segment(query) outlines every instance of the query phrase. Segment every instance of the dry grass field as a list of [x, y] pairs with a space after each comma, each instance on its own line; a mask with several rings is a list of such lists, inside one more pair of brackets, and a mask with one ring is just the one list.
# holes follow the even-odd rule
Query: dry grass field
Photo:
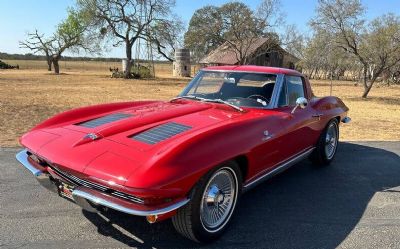
[[[110, 78], [108, 68], [113, 67], [113, 63], [93, 62], [71, 62], [61, 63], [62, 75], [55, 75], [46, 71], [44, 62], [14, 61], [6, 61], [7, 63], [20, 65], [21, 70], [0, 70], [0, 146], [14, 146], [18, 144], [17, 138], [37, 123], [59, 112], [76, 107], [101, 103], [133, 100], [154, 99], [168, 99], [176, 96], [190, 79], [186, 78], [172, 78], [171, 73], [172, 66], [168, 64], [161, 64], [156, 66], [156, 79], [148, 80], [127, 80]], [[362, 90], [362, 86], [355, 86], [353, 82], [334, 81], [333, 94], [343, 99], [350, 109], [349, 116], [353, 119], [350, 124], [341, 126], [341, 140], [400, 140], [400, 86], [382, 86], [372, 89], [369, 99], [363, 101], [360, 97]], [[316, 95], [321, 96], [329, 94], [329, 82], [323, 81], [312, 81], [313, 89]], [[116, 68], [121, 65], [119, 63], [115, 63]]]

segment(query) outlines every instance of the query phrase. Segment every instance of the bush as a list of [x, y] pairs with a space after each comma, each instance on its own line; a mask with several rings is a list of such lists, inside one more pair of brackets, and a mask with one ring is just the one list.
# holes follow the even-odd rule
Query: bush
[[19, 69], [19, 65], [13, 66], [6, 63], [0, 60], [0, 69], [15, 69], [13, 68]]

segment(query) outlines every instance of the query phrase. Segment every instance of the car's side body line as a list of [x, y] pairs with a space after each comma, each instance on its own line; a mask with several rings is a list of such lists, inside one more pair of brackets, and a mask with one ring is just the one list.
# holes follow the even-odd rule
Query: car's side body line
[[294, 156], [289, 159], [284, 161], [285, 162], [280, 163], [271, 170], [270, 170], [259, 176], [258, 176], [253, 180], [251, 180], [243, 186], [243, 192], [247, 191], [268, 179], [284, 171], [309, 156], [315, 148], [316, 147], [312, 147], [307, 149], [306, 149]]

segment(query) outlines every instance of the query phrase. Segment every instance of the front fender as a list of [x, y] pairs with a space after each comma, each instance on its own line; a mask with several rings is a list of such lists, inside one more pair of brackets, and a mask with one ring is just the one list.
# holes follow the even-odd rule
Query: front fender
[[74, 120], [78, 120], [84, 117], [89, 118], [93, 116], [118, 110], [152, 103], [156, 102], [158, 101], [134, 101], [130, 102], [120, 102], [107, 104], [103, 104], [83, 107], [78, 108], [66, 111], [58, 114], [40, 123], [30, 130], [32, 131], [39, 129], [52, 127], [55, 126], [60, 126], [64, 124], [72, 123]]
[[189, 138], [185, 137], [178, 141], [175, 141], [176, 146], [171, 146], [163, 151], [152, 159], [153, 161], [135, 171], [125, 184], [128, 186], [143, 188], [151, 188], [170, 189], [181, 189], [181, 195], [186, 195], [200, 179], [203, 176], [210, 170], [221, 163], [239, 156], [248, 156], [253, 148], [262, 143], [261, 136], [257, 132], [265, 128], [265, 119], [254, 119], [238, 122], [234, 122], [216, 127], [210, 128], [206, 131], [200, 131]]

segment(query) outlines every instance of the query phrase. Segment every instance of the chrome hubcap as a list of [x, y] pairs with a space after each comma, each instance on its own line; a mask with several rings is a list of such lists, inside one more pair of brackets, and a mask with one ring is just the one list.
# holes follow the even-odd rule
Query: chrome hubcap
[[336, 150], [338, 139], [338, 134], [337, 127], [335, 123], [331, 123], [327, 130], [325, 141], [325, 151], [327, 158], [327, 159], [331, 159], [334, 155]]
[[204, 191], [201, 205], [200, 210], [200, 215], [201, 221], [205, 229], [211, 232], [217, 231], [223, 227], [229, 219], [235, 205], [237, 194], [237, 180], [235, 175], [230, 170], [226, 169], [222, 169], [216, 172], [210, 179]]

